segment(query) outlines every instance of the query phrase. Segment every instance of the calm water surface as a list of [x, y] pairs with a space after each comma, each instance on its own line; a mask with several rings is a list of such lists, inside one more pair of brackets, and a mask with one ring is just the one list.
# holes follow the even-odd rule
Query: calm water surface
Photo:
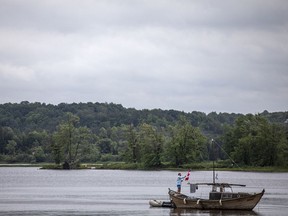
[[[148, 203], [150, 199], [169, 200], [168, 192], [168, 188], [175, 189], [175, 183], [178, 172], [170, 171], [133, 171], [111, 170], [74, 170], [70, 171], [56, 170], [41, 170], [37, 168], [3, 168], [0, 168], [0, 215], [12, 216], [17, 215], [122, 215], [168, 215], [172, 216], [193, 215], [288, 215], [288, 173], [255, 173], [233, 172], [218, 172], [218, 181], [234, 183], [247, 184], [246, 188], [241, 188], [242, 191], [251, 192], [260, 192], [264, 187], [266, 192], [259, 204], [255, 207], [254, 211], [244, 212], [222, 211], [204, 211], [182, 210], [166, 208], [151, 208]], [[203, 171], [191, 172], [191, 182], [211, 182], [211, 172]], [[196, 195], [192, 194], [190, 195], [206, 198], [210, 189], [205, 187], [199, 189]], [[182, 192], [189, 194], [189, 187], [184, 182]]]

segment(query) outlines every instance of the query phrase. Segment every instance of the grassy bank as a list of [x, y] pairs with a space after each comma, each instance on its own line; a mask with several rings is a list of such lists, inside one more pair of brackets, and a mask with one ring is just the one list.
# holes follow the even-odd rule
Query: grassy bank
[[[127, 170], [169, 170], [186, 171], [189, 169], [196, 171], [200, 171], [211, 170], [213, 165], [212, 162], [205, 162], [189, 164], [186, 164], [180, 167], [175, 167], [169, 164], [163, 164], [162, 167], [156, 168], [145, 168], [142, 163], [133, 164], [135, 163], [113, 162], [108, 162], [104, 163], [84, 163], [80, 165], [79, 169], [104, 169]], [[215, 169], [218, 171], [234, 171], [255, 172], [288, 172], [288, 167], [250, 167], [252, 166], [239, 167], [227, 166], [221, 162], [219, 163], [215, 163]], [[0, 167], [38, 167], [42, 169], [62, 169], [62, 165], [57, 165], [53, 163], [25, 164], [0, 164]]]
[[[169, 164], [163, 164], [162, 167], [156, 168], [147, 168], [143, 166], [144, 165], [140, 163], [134, 164], [134, 163], [112, 162], [107, 162], [105, 163], [87, 163], [83, 164], [78, 168], [81, 169], [104, 169], [127, 170], [169, 170], [186, 171], [190, 169], [195, 171], [199, 171], [212, 170], [213, 165], [212, 162], [207, 162], [188, 164], [184, 165], [180, 167], [176, 167]], [[222, 163], [215, 163], [215, 169], [218, 171], [233, 171], [256, 172], [288, 172], [288, 167], [253, 167], [249, 166], [243, 167], [238, 167], [226, 166]], [[56, 169], [60, 168], [54, 164], [49, 164], [51, 165], [46, 165], [42, 167], [45, 169]]]
[[11, 164], [3, 163], [1, 164], [0, 162], [0, 167], [41, 167], [44, 165], [42, 164], [29, 164], [27, 163], [23, 164], [25, 163], [21, 164], [15, 163]]

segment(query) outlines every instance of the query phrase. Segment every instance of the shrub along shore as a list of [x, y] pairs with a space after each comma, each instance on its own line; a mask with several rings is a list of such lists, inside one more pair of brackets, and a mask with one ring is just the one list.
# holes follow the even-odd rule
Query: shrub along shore
[[[196, 171], [206, 171], [212, 170], [212, 162], [190, 164], [186, 164], [180, 167], [174, 167], [168, 164], [163, 164], [162, 167], [156, 168], [150, 168], [148, 169], [143, 166], [143, 164], [137, 163], [133, 163], [111, 162], [104, 163], [84, 163], [79, 166], [78, 169], [103, 169], [126, 170], [170, 170], [185, 171], [189, 170]], [[218, 171], [232, 171], [255, 172], [288, 172], [288, 167], [274, 167], [270, 166], [264, 167], [246, 166], [242, 167], [236, 166], [224, 166], [222, 161], [218, 163], [215, 163], [215, 169]], [[38, 167], [41, 169], [56, 169], [60, 170], [63, 169], [63, 165], [57, 165], [53, 163], [48, 163], [18, 164], [5, 164], [1, 163], [0, 167]]]

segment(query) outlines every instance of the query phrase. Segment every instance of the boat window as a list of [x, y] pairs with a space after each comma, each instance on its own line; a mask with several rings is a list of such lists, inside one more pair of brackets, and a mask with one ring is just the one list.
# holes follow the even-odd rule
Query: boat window
[[222, 196], [222, 198], [227, 198], [225, 199], [229, 198], [232, 198], [232, 194], [230, 193], [223, 193]]

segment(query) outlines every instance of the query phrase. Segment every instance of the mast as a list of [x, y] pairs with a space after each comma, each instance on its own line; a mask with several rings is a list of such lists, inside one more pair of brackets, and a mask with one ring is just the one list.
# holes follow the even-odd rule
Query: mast
[[214, 140], [213, 139], [211, 140], [212, 146], [212, 155], [213, 159], [212, 157], [213, 163], [213, 184], [215, 184], [215, 163], [214, 165], [215, 158], [215, 154], [214, 150], [215, 152], [214, 147]]

